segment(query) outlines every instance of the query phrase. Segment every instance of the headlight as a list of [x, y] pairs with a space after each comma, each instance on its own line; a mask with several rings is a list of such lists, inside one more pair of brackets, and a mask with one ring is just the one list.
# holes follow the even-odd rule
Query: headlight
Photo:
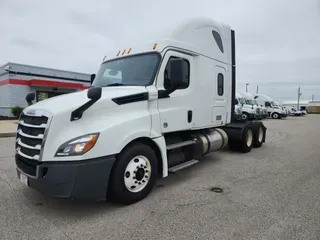
[[55, 155], [56, 156], [70, 156], [81, 155], [87, 152], [94, 147], [95, 144], [99, 136], [99, 133], [94, 133], [82, 136], [81, 136], [71, 140], [61, 145], [58, 149]]

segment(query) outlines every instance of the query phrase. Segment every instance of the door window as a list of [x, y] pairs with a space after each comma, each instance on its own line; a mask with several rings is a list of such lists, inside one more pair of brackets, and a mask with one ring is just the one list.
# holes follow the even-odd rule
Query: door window
[[218, 75], [217, 82], [217, 86], [218, 94], [219, 96], [223, 96], [224, 92], [224, 78], [223, 74], [219, 73]]

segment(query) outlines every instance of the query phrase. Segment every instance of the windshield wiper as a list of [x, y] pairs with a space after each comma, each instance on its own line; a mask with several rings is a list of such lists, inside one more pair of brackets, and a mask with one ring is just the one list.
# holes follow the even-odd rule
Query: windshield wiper
[[120, 83], [114, 83], [106, 85], [106, 87], [113, 86], [124, 86], [124, 84]]

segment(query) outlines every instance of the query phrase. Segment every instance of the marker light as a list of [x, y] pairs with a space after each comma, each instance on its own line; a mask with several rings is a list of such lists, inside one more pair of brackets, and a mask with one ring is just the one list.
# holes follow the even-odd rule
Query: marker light
[[55, 155], [56, 156], [70, 156], [81, 155], [87, 152], [93, 148], [99, 136], [99, 133], [93, 133], [91, 134], [85, 135], [71, 140], [61, 145], [58, 149]]
[[117, 55], [115, 56], [119, 56], [119, 55], [121, 51], [118, 51]]
[[131, 48], [130, 47], [127, 53], [128, 54], [131, 52]]
[[156, 42], [155, 44], [154, 42], [153, 49], [154, 50], [155, 50], [157, 46]]
[[122, 53], [123, 56], [126, 51], [126, 49], [124, 49]]

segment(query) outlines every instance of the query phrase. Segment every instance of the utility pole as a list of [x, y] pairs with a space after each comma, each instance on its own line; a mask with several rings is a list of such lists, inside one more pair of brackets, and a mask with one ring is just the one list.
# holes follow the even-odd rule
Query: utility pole
[[246, 83], [246, 92], [248, 92], [248, 87], [249, 83]]
[[312, 103], [314, 100], [314, 94], [312, 94]]
[[300, 97], [302, 94], [300, 91], [300, 87], [298, 87], [298, 97], [297, 110], [299, 110]]
[[257, 84], [256, 93], [257, 95], [258, 93], [258, 86]]

